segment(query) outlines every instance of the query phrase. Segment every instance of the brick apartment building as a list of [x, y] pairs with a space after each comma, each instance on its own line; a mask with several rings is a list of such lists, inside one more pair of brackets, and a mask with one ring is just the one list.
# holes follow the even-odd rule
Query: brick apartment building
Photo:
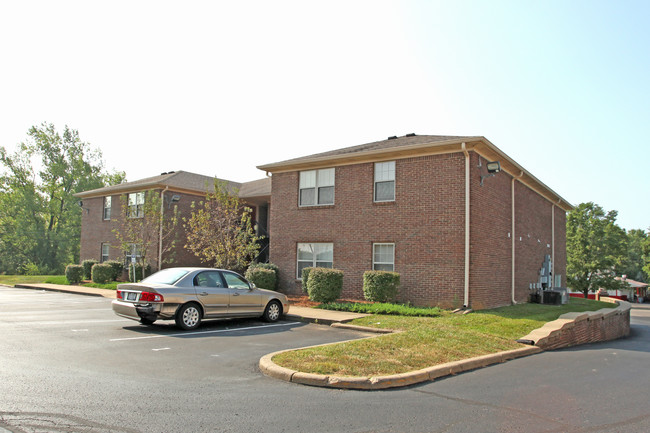
[[[539, 282], [539, 273], [546, 256], [552, 257], [553, 286], [566, 287], [566, 212], [572, 208], [570, 204], [483, 137], [420, 136], [410, 135], [260, 166], [273, 177], [242, 184], [230, 183], [253, 208], [258, 232], [270, 238], [269, 261], [280, 267], [280, 289], [287, 293], [301, 293], [301, 269], [310, 266], [332, 267], [345, 271], [343, 297], [362, 299], [362, 275], [367, 269], [392, 270], [401, 274], [400, 301], [421, 305], [452, 307], [490, 308], [528, 300], [530, 283]], [[173, 199], [183, 214], [189, 215], [191, 202], [203, 199], [212, 178], [185, 172], [172, 173], [78, 194], [83, 201], [81, 259], [124, 259], [124, 254], [117, 246], [111, 221], [119, 213], [120, 196], [130, 194], [151, 190], [161, 193], [167, 205]], [[178, 242], [174, 265], [199, 265], [198, 260]], [[488, 162], [499, 162], [501, 171], [494, 174], [488, 172]], [[185, 239], [181, 227], [178, 239]]]
[[[124, 254], [113, 230], [118, 228], [124, 203], [133, 205], [137, 216], [137, 206], [142, 206], [146, 191], [153, 191], [163, 199], [163, 215], [170, 215], [176, 205], [181, 217], [190, 217], [192, 203], [204, 200], [207, 190], [213, 190], [214, 178], [184, 171], [163, 173], [153, 177], [83, 192], [76, 195], [82, 200], [81, 250], [80, 254], [81, 260], [94, 259], [103, 262], [107, 260], [129, 261], [131, 254], [139, 255], [138, 248], [134, 245], [132, 251]], [[271, 179], [267, 178], [241, 184], [227, 181], [227, 187], [233, 190], [238, 190], [240, 195], [253, 210], [253, 216], [259, 234], [267, 235], [268, 203], [270, 196]], [[173, 255], [172, 265], [201, 266], [199, 259], [190, 251], [184, 248], [186, 234], [182, 222], [178, 225], [177, 241], [173, 250], [168, 252], [161, 257], [158, 244], [154, 245], [145, 255], [155, 271], [160, 258], [165, 263], [168, 255]], [[263, 259], [268, 258], [268, 247], [260, 253]]]
[[[281, 268], [280, 287], [294, 294], [301, 290], [301, 269], [308, 266], [332, 267], [345, 271], [343, 297], [362, 298], [362, 273], [370, 269], [393, 270], [401, 274], [400, 300], [419, 305], [454, 307], [466, 305], [476, 309], [497, 307], [527, 300], [530, 284], [538, 282], [540, 269], [546, 255], [552, 257], [554, 286], [566, 287], [566, 213], [572, 206], [483, 137], [418, 136], [410, 135], [260, 166], [258, 168], [272, 174], [270, 233], [270, 260]], [[501, 171], [493, 176], [487, 171], [487, 162], [500, 162]]]

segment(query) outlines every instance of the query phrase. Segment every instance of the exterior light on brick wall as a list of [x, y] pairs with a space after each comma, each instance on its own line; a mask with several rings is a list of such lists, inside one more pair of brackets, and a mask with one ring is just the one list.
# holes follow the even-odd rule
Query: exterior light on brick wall
[[[485, 178], [492, 177], [497, 173], [501, 171], [500, 162], [498, 161], [495, 161], [491, 162], [487, 162], [486, 166], [488, 174], [484, 175], [481, 175], [481, 180], [480, 185], [483, 186], [483, 183]], [[479, 162], [479, 167], [481, 166]]]

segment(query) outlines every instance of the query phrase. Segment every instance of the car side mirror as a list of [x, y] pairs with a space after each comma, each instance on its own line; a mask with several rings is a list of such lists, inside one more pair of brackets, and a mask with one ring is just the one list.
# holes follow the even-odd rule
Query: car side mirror
[[255, 284], [253, 282], [249, 282], [249, 290], [253, 290], [257, 288]]

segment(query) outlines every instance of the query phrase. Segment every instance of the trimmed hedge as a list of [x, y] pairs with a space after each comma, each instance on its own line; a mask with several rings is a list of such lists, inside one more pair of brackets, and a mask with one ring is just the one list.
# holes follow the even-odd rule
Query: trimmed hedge
[[66, 267], [65, 272], [65, 276], [67, 280], [70, 284], [77, 284], [83, 280], [84, 274], [84, 269], [82, 265], [71, 264]]
[[82, 264], [84, 271], [84, 279], [89, 280], [92, 278], [92, 268], [95, 264], [100, 263], [96, 260], [92, 259], [87, 259], [82, 262]]
[[[136, 277], [135, 281], [140, 281], [143, 279], [142, 274], [142, 266], [139, 262], [135, 265], [136, 273]], [[134, 281], [133, 274], [133, 265], [129, 263], [128, 268], [129, 282]], [[145, 277], [151, 275], [151, 266], [147, 263], [145, 270]]]
[[363, 290], [365, 299], [372, 302], [393, 302], [397, 296], [398, 288], [400, 284], [400, 274], [395, 272], [381, 271], [366, 271], [363, 275]]
[[123, 270], [123, 265], [121, 262], [114, 260], [110, 260], [105, 262], [104, 263], [108, 265], [112, 268], [112, 275], [111, 277], [113, 281], [117, 280], [122, 274]]
[[302, 281], [302, 289], [305, 294], [308, 294], [308, 286], [307, 286], [309, 278], [309, 275], [312, 269], [315, 269], [312, 267], [307, 267], [302, 269], [301, 275]]
[[323, 303], [332, 302], [340, 297], [342, 290], [344, 271], [334, 269], [324, 268], [320, 268], [313, 268], [309, 271], [307, 287], [310, 300]]
[[[272, 263], [251, 263], [247, 271], [246, 272], [245, 277], [251, 281], [253, 280], [248, 276], [249, 272], [253, 272], [253, 270], [258, 269], [265, 269], [273, 271], [275, 275], [275, 282], [273, 287], [268, 287], [268, 289], [273, 290], [277, 290], [279, 282], [279, 267]], [[259, 284], [258, 287], [262, 287]]]
[[246, 273], [246, 278], [253, 283], [258, 287], [263, 289], [274, 290], [276, 286], [277, 282], [276, 274], [273, 270], [260, 267], [254, 267], [256, 268], [249, 269]]
[[92, 282], [100, 284], [105, 284], [111, 281], [114, 273], [114, 271], [111, 265], [103, 263], [94, 264], [91, 271], [92, 277]]

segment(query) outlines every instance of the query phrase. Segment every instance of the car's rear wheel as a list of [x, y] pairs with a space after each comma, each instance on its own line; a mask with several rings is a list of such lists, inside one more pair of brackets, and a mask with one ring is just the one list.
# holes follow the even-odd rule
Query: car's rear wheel
[[278, 301], [274, 300], [268, 303], [266, 307], [263, 315], [263, 319], [268, 322], [276, 322], [280, 317], [282, 313], [282, 306]]
[[185, 330], [191, 330], [195, 329], [200, 325], [201, 321], [201, 309], [195, 304], [192, 303], [183, 305], [179, 308], [176, 314], [175, 319], [177, 326]]

